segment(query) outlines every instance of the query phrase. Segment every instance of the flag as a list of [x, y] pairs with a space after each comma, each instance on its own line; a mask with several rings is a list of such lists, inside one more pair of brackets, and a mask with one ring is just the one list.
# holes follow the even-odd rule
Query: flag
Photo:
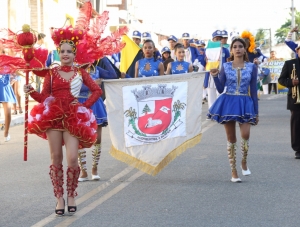
[[202, 101], [199, 97], [201, 97], [204, 77], [204, 72], [163, 76], [161, 77], [152, 77], [135, 79], [109, 80], [104, 80], [107, 98], [106, 103], [110, 134], [112, 145], [110, 153], [113, 157], [153, 176], [159, 172], [180, 154], [199, 143], [202, 135], [201, 130], [201, 123]]
[[221, 54], [221, 45], [220, 41], [214, 42], [213, 42], [209, 40], [208, 43], [205, 54], [206, 54], [207, 59], [206, 70], [209, 71], [210, 69], [217, 68], [219, 67]]
[[123, 35], [122, 37], [122, 41], [126, 43], [126, 46], [122, 49], [121, 54], [120, 71], [125, 73], [132, 77], [134, 77], [135, 73], [135, 63], [139, 60], [143, 58], [143, 54], [141, 48], [132, 40], [126, 35]]

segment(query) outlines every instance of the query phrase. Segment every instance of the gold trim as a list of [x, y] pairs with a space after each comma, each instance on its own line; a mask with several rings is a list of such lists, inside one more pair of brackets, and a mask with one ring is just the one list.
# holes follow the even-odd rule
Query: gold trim
[[157, 175], [159, 172], [178, 156], [184, 152], [189, 148], [191, 148], [200, 143], [202, 137], [202, 133], [200, 133], [200, 134], [186, 141], [176, 148], [169, 153], [157, 166], [153, 166], [136, 158], [129, 155], [123, 152], [118, 150], [112, 145], [110, 152], [111, 156], [115, 158], [120, 161], [125, 162], [125, 163], [146, 173], [153, 176]]

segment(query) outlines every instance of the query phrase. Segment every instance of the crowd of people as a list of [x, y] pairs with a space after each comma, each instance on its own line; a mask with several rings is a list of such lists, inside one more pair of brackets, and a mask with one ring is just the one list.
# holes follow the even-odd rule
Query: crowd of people
[[[67, 205], [69, 214], [74, 214], [77, 209], [75, 200], [78, 183], [89, 180], [86, 159], [86, 149], [93, 146], [91, 180], [99, 180], [98, 167], [101, 151], [101, 140], [102, 128], [108, 125], [106, 109], [104, 103], [105, 96], [101, 88], [103, 79], [114, 79], [147, 77], [207, 71], [205, 75], [203, 99], [208, 98], [208, 111], [207, 118], [224, 125], [227, 141], [227, 149], [231, 172], [231, 182], [241, 182], [236, 167], [236, 151], [237, 147], [236, 124], [240, 126], [241, 148], [242, 155], [241, 164], [242, 174], [246, 176], [251, 174], [247, 161], [251, 125], [257, 125], [259, 121], [258, 94], [257, 88], [258, 72], [258, 66], [267, 59], [255, 45], [254, 35], [246, 31], [232, 37], [231, 44], [227, 44], [228, 38], [228, 31], [215, 30], [212, 34], [211, 42], [220, 42], [220, 53], [217, 60], [217, 66], [208, 68], [210, 55], [203, 40], [192, 40], [189, 33], [183, 33], [181, 38], [182, 44], [173, 34], [168, 37], [169, 47], [164, 47], [160, 52], [155, 46], [150, 33], [134, 31], [131, 38], [141, 49], [144, 57], [136, 62], [134, 75], [128, 75], [124, 72], [120, 72], [119, 68], [122, 56], [118, 53], [95, 60], [91, 68], [83, 68], [76, 64], [76, 58], [84, 56], [78, 50], [77, 42], [69, 38], [75, 32], [78, 36], [76, 41], [85, 40], [84, 35], [75, 29], [65, 28], [53, 32], [52, 38], [57, 47], [56, 54], [53, 50], [47, 59], [47, 66], [56, 61], [55, 54], [59, 56], [60, 65], [52, 67], [46, 67], [43, 73], [44, 81], [42, 90], [36, 89], [29, 84], [24, 85], [24, 93], [31, 96], [38, 104], [34, 106], [30, 112], [28, 126], [29, 133], [35, 134], [48, 140], [51, 157], [50, 176], [56, 200], [55, 214], [61, 217], [65, 212], [65, 201], [63, 197], [64, 192], [63, 145], [66, 149], [67, 169]], [[10, 104], [19, 104], [13, 108], [13, 114], [22, 113], [21, 96], [19, 92], [20, 84], [18, 75], [0, 75], [0, 101], [3, 105], [5, 116], [5, 128], [4, 132], [5, 142], [10, 140], [9, 131], [11, 108]], [[296, 158], [300, 158], [299, 135], [300, 137], [299, 105], [294, 105], [294, 99], [289, 98], [288, 107], [291, 111], [292, 146], [296, 153]], [[290, 78], [292, 65], [296, 63], [296, 67], [300, 73], [300, 64], [298, 59], [285, 62], [279, 82], [290, 89], [298, 84], [298, 80]], [[300, 53], [300, 47], [287, 38], [288, 45], [293, 48], [295, 52]], [[42, 76], [40, 71], [32, 71], [38, 75]], [[40, 34], [39, 40], [43, 39], [45, 35]], [[65, 34], [60, 36], [54, 34]]]

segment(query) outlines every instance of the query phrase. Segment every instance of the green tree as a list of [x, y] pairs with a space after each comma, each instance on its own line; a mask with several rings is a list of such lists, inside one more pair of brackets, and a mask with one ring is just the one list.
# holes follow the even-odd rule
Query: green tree
[[142, 112], [146, 114], [151, 111], [151, 110], [147, 104], [146, 103], [145, 107], [144, 107]]
[[[280, 28], [276, 30], [275, 34], [276, 40], [277, 38], [277, 43], [281, 43], [284, 42], [286, 37], [288, 33], [291, 29], [291, 19], [287, 19], [285, 23], [281, 25], [281, 27]], [[300, 12], [296, 12], [295, 15], [295, 23], [300, 26]], [[300, 37], [300, 33], [296, 34], [296, 39], [297, 41]], [[300, 27], [299, 28], [300, 30]]]
[[264, 40], [266, 36], [265, 31], [264, 29], [258, 29], [257, 34], [256, 32], [255, 40], [257, 41]]

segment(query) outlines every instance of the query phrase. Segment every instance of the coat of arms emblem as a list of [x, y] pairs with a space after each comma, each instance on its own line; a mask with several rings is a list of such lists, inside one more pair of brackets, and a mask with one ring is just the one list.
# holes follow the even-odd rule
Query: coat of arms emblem
[[[125, 130], [126, 138], [136, 140], [137, 144], [135, 145], [147, 143], [157, 142], [170, 136], [171, 135], [180, 135], [183, 133], [175, 133], [173, 132], [179, 128], [185, 132], [185, 120], [181, 117], [185, 117], [186, 103], [186, 94], [180, 98], [180, 94], [176, 95], [176, 93], [183, 93], [178, 91], [178, 89], [182, 90], [185, 86], [176, 86], [176, 83], [171, 84], [144, 85], [139, 88], [135, 87], [130, 90], [132, 101], [135, 100], [134, 104], [124, 111], [124, 125], [128, 124]], [[173, 100], [175, 96], [176, 100]]]

